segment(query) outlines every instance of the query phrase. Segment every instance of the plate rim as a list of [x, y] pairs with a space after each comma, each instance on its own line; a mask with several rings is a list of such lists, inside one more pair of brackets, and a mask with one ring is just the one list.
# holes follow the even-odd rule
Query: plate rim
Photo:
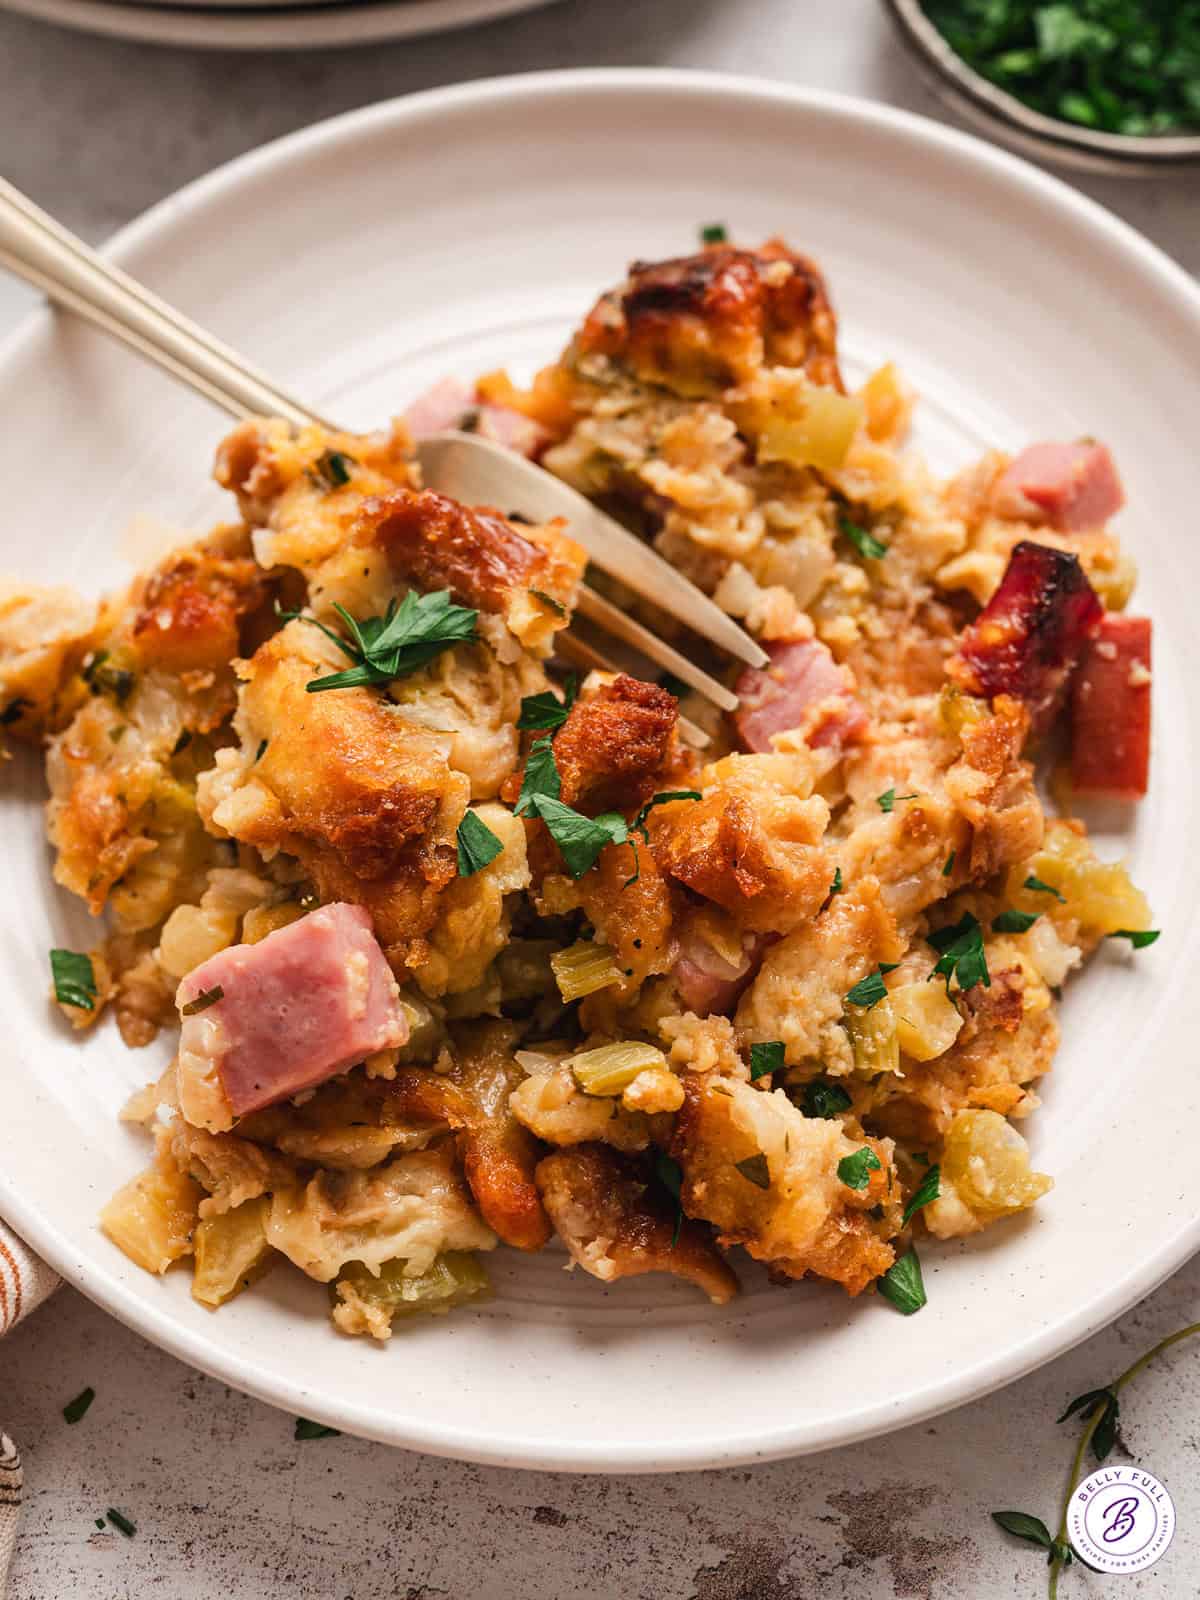
[[497, 21], [556, 2], [552, 0], [349, 0], [340, 4], [324, 0], [301, 0], [296, 6], [285, 2], [253, 11], [253, 0], [235, 0], [231, 8], [219, 11], [196, 0], [181, 0], [178, 5], [159, 5], [147, 0], [1, 0], [0, 9], [77, 31], [158, 46], [248, 52], [281, 49], [351, 48], [358, 45], [456, 31]]
[[[527, 1469], [629, 1474], [717, 1468], [813, 1453], [911, 1426], [987, 1395], [1054, 1359], [1096, 1333], [1161, 1284], [1200, 1248], [1200, 1214], [1159, 1244], [1126, 1277], [986, 1360], [952, 1370], [917, 1399], [898, 1395], [843, 1414], [838, 1424], [786, 1422], [767, 1432], [674, 1443], [668, 1439], [629, 1443], [556, 1441], [553, 1448], [482, 1430], [467, 1430], [421, 1419], [389, 1420], [352, 1401], [326, 1405], [299, 1385], [175, 1322], [168, 1308], [147, 1307], [129, 1294], [118, 1278], [94, 1262], [77, 1260], [69, 1242], [11, 1190], [0, 1168], [0, 1215], [69, 1282], [125, 1325], [184, 1362], [266, 1403], [386, 1444], [486, 1465]], [[749, 76], [673, 68], [587, 68], [510, 75], [428, 90], [356, 108], [253, 149], [175, 191], [117, 232], [102, 252], [123, 263], [207, 203], [316, 149], [329, 150], [409, 119], [525, 99], [535, 102], [561, 94], [650, 92], [703, 98], [715, 95], [832, 113], [963, 156], [1077, 220], [1120, 252], [1131, 266], [1150, 276], [1192, 324], [1200, 345], [1200, 284], [1150, 240], [1091, 198], [1018, 157], [965, 132], [913, 112], [855, 96]], [[0, 384], [7, 366], [51, 326], [51, 311], [37, 307], [0, 344]]]

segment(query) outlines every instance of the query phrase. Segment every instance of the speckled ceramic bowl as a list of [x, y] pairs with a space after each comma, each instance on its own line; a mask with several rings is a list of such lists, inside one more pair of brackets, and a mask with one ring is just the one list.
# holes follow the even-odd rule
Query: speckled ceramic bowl
[[918, 0], [883, 0], [884, 7], [941, 99], [977, 129], [1025, 155], [1081, 170], [1126, 177], [1163, 176], [1179, 169], [1200, 169], [1200, 135], [1134, 137], [1093, 130], [1042, 115], [974, 71], [951, 47], [928, 18]]

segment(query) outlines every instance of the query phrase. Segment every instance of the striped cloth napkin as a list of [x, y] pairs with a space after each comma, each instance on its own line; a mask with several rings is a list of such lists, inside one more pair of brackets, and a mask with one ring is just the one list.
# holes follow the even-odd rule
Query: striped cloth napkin
[[[4, 1223], [0, 1221], [0, 1337], [40, 1305], [61, 1281]], [[0, 1600], [4, 1597], [15, 1544], [23, 1489], [23, 1475], [20, 1454], [10, 1437], [0, 1427]]]

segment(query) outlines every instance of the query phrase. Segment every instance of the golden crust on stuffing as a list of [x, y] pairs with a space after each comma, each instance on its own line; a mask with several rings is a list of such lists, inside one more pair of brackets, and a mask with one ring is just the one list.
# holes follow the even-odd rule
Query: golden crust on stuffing
[[783, 1041], [788, 1064], [816, 1069], [821, 1064], [840, 1072], [849, 1068], [849, 1046], [841, 1023], [846, 992], [881, 962], [898, 962], [906, 951], [877, 879], [866, 877], [833, 898], [815, 920], [785, 936], [767, 950], [757, 976], [739, 1004], [735, 1023], [752, 1041]]
[[612, 809], [634, 810], [663, 788], [682, 787], [691, 759], [679, 746], [677, 734], [678, 703], [674, 696], [660, 687], [621, 674], [577, 700], [554, 739], [554, 754], [561, 781], [561, 801], [590, 814]]
[[[805, 1118], [780, 1089], [767, 1094], [741, 1081], [687, 1075], [684, 1100], [670, 1148], [683, 1173], [681, 1196], [685, 1213], [714, 1223], [722, 1245], [739, 1244], [779, 1275], [796, 1279], [810, 1273], [838, 1281], [854, 1296], [891, 1265], [895, 1255], [887, 1240], [899, 1232], [900, 1190], [892, 1165], [891, 1140], [850, 1140], [838, 1120]], [[878, 1163], [862, 1189], [853, 1189], [838, 1176], [838, 1162], [869, 1146]], [[880, 1219], [868, 1214], [881, 1207]]]
[[605, 1283], [651, 1272], [668, 1272], [700, 1288], [715, 1305], [727, 1304], [739, 1291], [738, 1279], [715, 1246], [708, 1228], [684, 1217], [676, 1232], [676, 1211], [667, 1194], [628, 1159], [599, 1144], [583, 1144], [548, 1155], [537, 1166], [537, 1184], [555, 1228], [577, 1264]]
[[963, 761], [946, 776], [946, 791], [971, 826], [970, 871], [977, 881], [1033, 853], [1041, 844], [1045, 820], [1033, 783], [1033, 768], [1019, 757], [1029, 732], [1029, 714], [1019, 702], [1003, 695], [994, 700], [993, 715], [962, 729]]
[[[136, 580], [127, 595], [106, 605], [90, 651], [69, 691], [79, 709], [48, 749], [47, 770], [51, 792], [47, 831], [58, 852], [55, 879], [85, 898], [94, 914], [102, 911], [117, 883], [123, 884], [113, 903], [122, 928], [152, 927], [188, 886], [187, 874], [212, 862], [214, 848], [197, 819], [191, 781], [195, 751], [184, 751], [195, 736], [212, 732], [228, 717], [236, 696], [233, 668], [241, 628], [263, 602], [263, 577], [244, 555], [245, 536], [237, 530], [222, 530], [202, 544], [172, 555], [147, 577]], [[130, 874], [146, 858], [144, 870]]]
[[609, 945], [624, 976], [620, 984], [600, 993], [627, 1001], [650, 976], [669, 972], [677, 953], [671, 892], [652, 854], [639, 843], [636, 852], [632, 844], [604, 848], [596, 864], [575, 886], [579, 903], [601, 942]]
[[344, 545], [365, 496], [379, 495], [416, 482], [410, 458], [411, 440], [400, 422], [378, 433], [362, 436], [332, 432], [314, 425], [297, 429], [281, 419], [252, 418], [238, 425], [218, 448], [214, 472], [218, 484], [235, 492], [242, 516], [256, 530], [255, 550], [262, 567], [293, 566], [307, 574]]
[[505, 1243], [526, 1251], [540, 1250], [550, 1238], [550, 1225], [533, 1179], [540, 1148], [510, 1108], [510, 1094], [525, 1075], [512, 1057], [517, 1031], [510, 1023], [465, 1024], [454, 1031], [453, 1066], [448, 1075], [465, 1105], [464, 1121], [457, 1138], [465, 1175], [483, 1217]]
[[416, 492], [400, 491], [365, 501], [354, 524], [353, 548], [382, 550], [394, 576], [422, 591], [450, 590], [456, 602], [502, 615], [515, 635], [528, 647], [547, 654], [555, 633], [567, 625], [587, 560], [584, 550], [565, 534], [562, 520], [541, 526], [518, 526], [491, 508], [469, 508], [431, 490]]
[[83, 600], [70, 588], [38, 586], [0, 578], [0, 727], [5, 735], [31, 741], [58, 725], [57, 705], [64, 682], [77, 671], [92, 643], [99, 612], [95, 603]]
[[284, 849], [301, 860], [324, 900], [347, 900], [365, 906], [374, 917], [376, 932], [394, 966], [425, 957], [424, 935], [435, 921], [439, 892], [457, 876], [454, 834], [466, 808], [470, 783], [447, 765], [443, 740], [364, 688], [309, 694], [305, 685], [334, 663], [333, 649], [316, 629], [296, 620], [266, 642], [240, 670], [244, 679], [237, 725], [243, 741], [241, 753], [222, 752], [215, 774], [201, 785], [201, 803], [217, 828], [260, 849]]
[[837, 325], [821, 274], [813, 263], [775, 238], [756, 251], [717, 244], [691, 256], [653, 263], [635, 262], [624, 285], [602, 297], [585, 322], [577, 343], [581, 355], [600, 354], [617, 361], [641, 382], [661, 385], [689, 397], [713, 394], [749, 379], [764, 366], [802, 367], [813, 382], [842, 389], [837, 360]]
[[732, 913], [744, 927], [763, 932], [785, 932], [809, 920], [827, 897], [834, 861], [822, 840], [830, 816], [827, 803], [811, 793], [811, 776], [802, 757], [733, 755], [705, 769], [700, 778], [701, 800], [672, 802], [656, 808], [648, 820], [653, 852], [661, 872]]

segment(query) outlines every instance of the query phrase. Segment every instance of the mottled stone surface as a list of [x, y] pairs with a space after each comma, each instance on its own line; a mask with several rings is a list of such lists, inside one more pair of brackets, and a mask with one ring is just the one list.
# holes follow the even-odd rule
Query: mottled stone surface
[[[1106, 1381], [1160, 1336], [1200, 1316], [1200, 1263], [1194, 1263], [1118, 1324], [1039, 1373], [936, 1422], [838, 1452], [747, 1470], [633, 1479], [528, 1474], [458, 1465], [345, 1438], [295, 1444], [291, 1419], [192, 1372], [122, 1328], [68, 1290], [0, 1347], [0, 1417], [25, 1445], [29, 1501], [11, 1600], [543, 1600], [974, 1600], [1043, 1595], [1045, 1568], [1035, 1550], [1009, 1542], [988, 1520], [990, 1508], [1020, 1507], [1052, 1521], [1073, 1434], [1052, 1420], [1072, 1395]], [[186, 180], [262, 141], [324, 116], [413, 89], [499, 73], [570, 65], [665, 64], [754, 72], [855, 92], [936, 114], [936, 104], [894, 42], [874, 0], [570, 0], [492, 28], [358, 51], [254, 57], [181, 52], [111, 43], [0, 15], [0, 162], [6, 175], [87, 237], [98, 239]], [[1074, 1570], [1062, 1582], [1062, 1599], [1188, 1600], [1200, 1593], [1200, 1340], [1148, 1371], [1127, 1398], [1123, 1448], [1166, 1480], [1176, 1499], [1181, 1529], [1167, 1558], [1142, 1577], [1102, 1579]], [[1088, 181], [1083, 185], [1195, 271], [1200, 271], [1200, 183]], [[84, 1422], [68, 1428], [60, 1407], [88, 1383], [98, 1395]], [[134, 1539], [95, 1529], [94, 1518], [113, 1505], [138, 1523]], [[31, 298], [0, 280], [0, 333]], [[384, 1359], [403, 1361], [399, 1340]]]

